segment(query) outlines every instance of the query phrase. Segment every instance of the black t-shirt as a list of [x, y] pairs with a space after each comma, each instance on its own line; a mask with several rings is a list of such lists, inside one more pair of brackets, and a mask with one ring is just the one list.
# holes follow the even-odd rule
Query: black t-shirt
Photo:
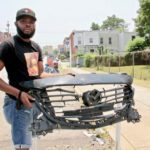
[[3, 62], [5, 66], [6, 70], [8, 74], [9, 84], [21, 90], [26, 90], [19, 86], [19, 82], [31, 80], [39, 78], [38, 71], [38, 61], [42, 61], [42, 56], [40, 47], [34, 42], [25, 42], [17, 35], [6, 41], [1, 44], [0, 45], [0, 58]]

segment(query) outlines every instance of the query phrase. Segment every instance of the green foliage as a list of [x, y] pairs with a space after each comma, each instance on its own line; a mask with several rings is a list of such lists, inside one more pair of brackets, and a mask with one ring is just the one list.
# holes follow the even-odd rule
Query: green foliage
[[101, 27], [97, 24], [93, 22], [91, 26], [91, 29], [94, 30], [99, 30], [100, 28]]
[[140, 52], [135, 53], [134, 56], [135, 61], [135, 65], [142, 65], [140, 64], [145, 65], [150, 64], [150, 51], [143, 51], [142, 53]]
[[145, 46], [148, 48], [150, 48], [150, 35], [148, 33], [145, 37]]
[[85, 67], [92, 67], [90, 66], [94, 65], [94, 59], [96, 55], [92, 54], [88, 54], [90, 53], [84, 55], [84, 63]]
[[[150, 88], [150, 65], [135, 65], [134, 68], [134, 83], [136, 83], [138, 85], [145, 87]], [[127, 75], [132, 75], [133, 66], [120, 66], [120, 70], [118, 66], [114, 67], [111, 67], [110, 70], [111, 68], [111, 72], [116, 73], [120, 72], [125, 73], [129, 74]], [[105, 66], [107, 67], [104, 66], [101, 68], [100, 72], [95, 69], [97, 68], [84, 68], [84, 70], [92, 72], [101, 73], [102, 73], [101, 71], [106, 72], [108, 72], [109, 69], [108, 68], [110, 67]]]
[[139, 0], [140, 8], [138, 11], [138, 15], [136, 19], [135, 18], [136, 30], [139, 34], [139, 35], [143, 37], [147, 34], [149, 34], [150, 36], [150, 0]]
[[[128, 53], [124, 56], [116, 55], [100, 55], [95, 57], [94, 59], [95, 63], [94, 61], [94, 66], [98, 68], [99, 71], [99, 67], [104, 66], [109, 66], [109, 64], [112, 66], [132, 66], [133, 62], [133, 57], [134, 59], [134, 64], [137, 65], [145, 65], [150, 64], [150, 51], [148, 50], [146, 51], [140, 51], [132, 53], [133, 52]], [[134, 58], [133, 56], [134, 54]]]
[[98, 46], [97, 49], [98, 54], [100, 55], [104, 54], [104, 51], [103, 46]]
[[82, 53], [77, 53], [77, 55], [75, 56], [79, 57], [83, 57], [85, 55]]
[[123, 66], [128, 66], [132, 65], [133, 61], [133, 54], [132, 53], [128, 53], [123, 57], [125, 58], [121, 58], [125, 60], [125, 64], [124, 62]]
[[110, 61], [111, 65], [112, 66], [117, 66], [119, 61], [119, 57], [116, 55], [112, 55], [110, 60], [111, 62]]
[[105, 21], [104, 19], [102, 26], [101, 24], [100, 29], [105, 30], [116, 30], [123, 31], [127, 30], [128, 26], [125, 22], [124, 19], [119, 18], [114, 15], [110, 16], [109, 15]]
[[69, 51], [65, 51], [64, 54], [66, 58], [69, 58], [70, 56], [70, 52]]
[[63, 60], [67, 57], [63, 54], [60, 54], [59, 57], [59, 59]]
[[70, 51], [67, 51], [65, 54], [68, 59], [70, 56]]
[[128, 53], [124, 56], [125, 57], [121, 59], [124, 60], [124, 63], [120, 65], [125, 66], [129, 66], [133, 64], [133, 54], [134, 56], [134, 64], [137, 65], [145, 65], [150, 64], [150, 51], [141, 51], [143, 52], [137, 51], [139, 52], [129, 53]]
[[145, 46], [145, 39], [140, 37], [138, 37], [133, 40], [128, 42], [127, 49], [128, 52], [139, 51], [144, 50]]

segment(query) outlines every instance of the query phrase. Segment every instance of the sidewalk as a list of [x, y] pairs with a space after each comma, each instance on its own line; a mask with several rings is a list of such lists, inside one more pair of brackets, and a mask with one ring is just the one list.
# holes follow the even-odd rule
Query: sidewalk
[[[121, 145], [119, 150], [150, 150], [150, 89], [142, 87], [135, 85], [132, 86], [135, 88], [135, 97], [134, 95], [135, 103], [135, 107], [138, 111], [139, 113], [142, 117], [140, 122], [135, 124], [131, 123], [127, 123], [126, 121], [120, 123], [121, 131], [120, 145]], [[111, 125], [113, 126], [108, 126], [107, 128], [110, 134], [115, 141], [116, 137], [116, 125]], [[73, 71], [77, 73], [89, 73], [88, 71], [84, 71], [79, 68], [72, 68]]]

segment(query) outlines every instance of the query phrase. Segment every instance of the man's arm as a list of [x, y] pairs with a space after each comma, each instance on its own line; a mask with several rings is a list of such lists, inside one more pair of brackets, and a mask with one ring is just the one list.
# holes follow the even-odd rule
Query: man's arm
[[[0, 79], [0, 90], [8, 93], [9, 94], [10, 94], [16, 97], [17, 98], [18, 98], [19, 90], [13, 87], [8, 84], [1, 78]], [[0, 59], [0, 71], [4, 68], [4, 64]]]
[[[16, 97], [18, 100], [19, 96], [20, 90], [8, 84], [1, 78], [0, 79], [0, 90], [5, 92]], [[32, 105], [29, 100], [29, 99], [33, 99], [30, 95], [24, 92], [22, 92], [20, 96], [20, 99], [25, 106], [31, 108], [32, 106]], [[0, 60], [0, 71], [4, 68], [4, 64], [2, 60]]]

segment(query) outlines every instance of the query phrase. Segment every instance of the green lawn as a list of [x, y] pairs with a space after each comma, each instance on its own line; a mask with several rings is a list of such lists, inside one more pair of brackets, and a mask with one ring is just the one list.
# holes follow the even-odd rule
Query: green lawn
[[134, 68], [131, 66], [119, 67], [121, 68], [117, 67], [99, 67], [99, 71], [97, 68], [84, 68], [82, 69], [88, 70], [92, 72], [104, 72], [119, 73], [117, 72], [128, 73], [126, 74], [133, 76], [134, 74], [134, 83], [138, 85], [150, 88], [150, 65], [136, 65], [138, 66], [134, 66]]

